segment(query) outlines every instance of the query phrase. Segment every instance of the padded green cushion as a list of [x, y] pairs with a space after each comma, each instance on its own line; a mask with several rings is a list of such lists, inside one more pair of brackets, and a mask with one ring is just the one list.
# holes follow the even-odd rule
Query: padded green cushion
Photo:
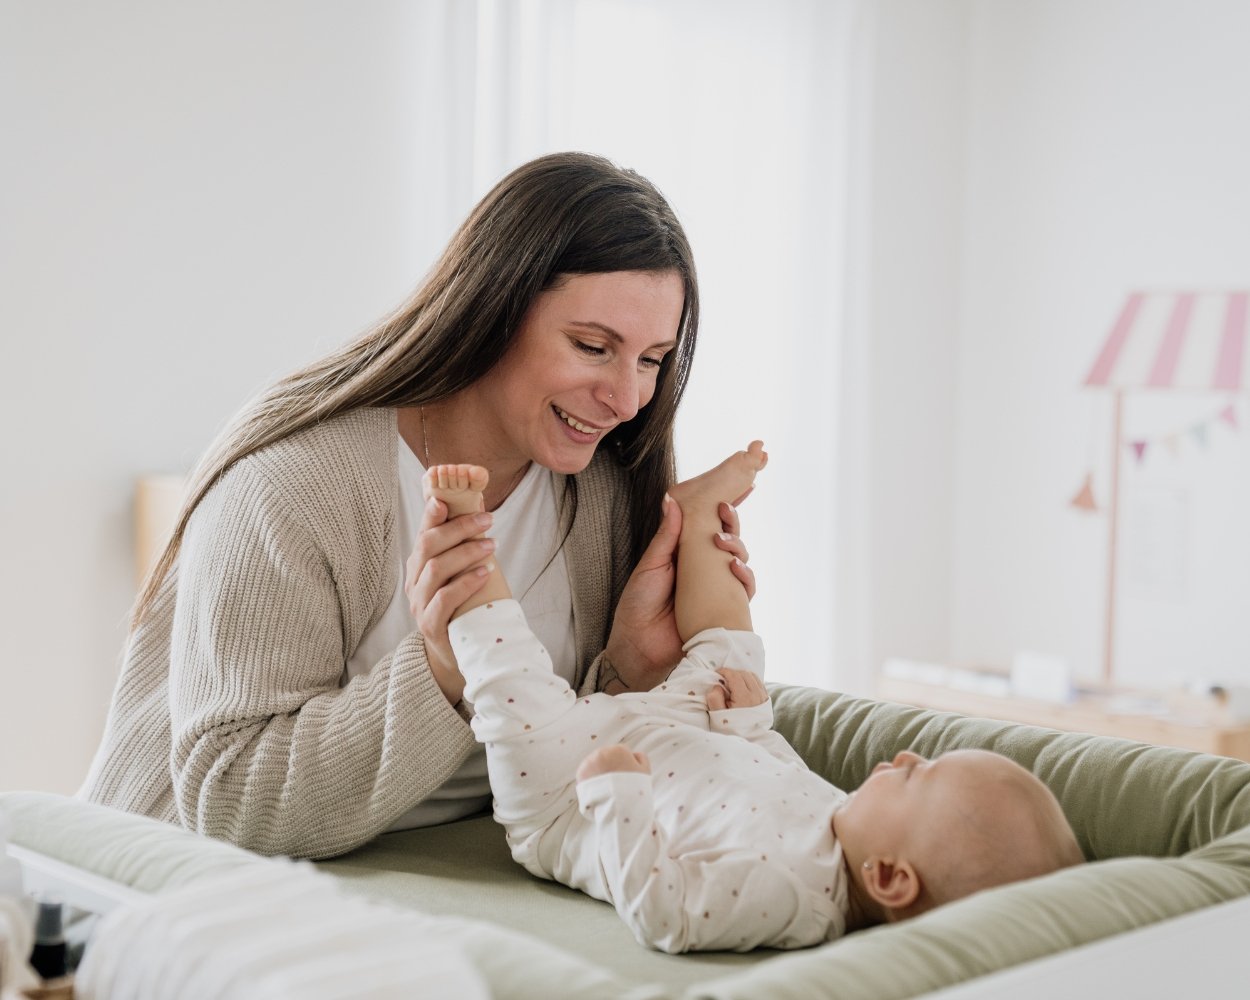
[[930, 757], [954, 748], [981, 747], [1003, 753], [1034, 771], [1058, 796], [1091, 863], [1043, 878], [985, 892], [901, 924], [879, 927], [700, 986], [688, 997], [869, 1000], [909, 997], [1250, 893], [1250, 763], [1106, 738], [976, 719], [797, 688], [773, 688], [777, 726], [816, 770], [850, 791], [864, 781], [874, 764], [906, 748]]
[[512, 860], [502, 829], [489, 815], [440, 826], [387, 834], [349, 855], [317, 863], [319, 868], [342, 878], [350, 890], [427, 912], [491, 921], [503, 927], [536, 935], [635, 983], [658, 982], [675, 989], [718, 977], [781, 953], [762, 951], [751, 954], [707, 953], [673, 956], [640, 947], [612, 906], [556, 883], [535, 878]]
[[[532, 877], [510, 861], [501, 831], [488, 817], [385, 836], [357, 852], [319, 865], [358, 891], [432, 913], [470, 917], [529, 932], [620, 977], [616, 982], [664, 984], [640, 992], [697, 998], [882, 1000], [909, 997], [1250, 893], [1250, 763], [1130, 742], [961, 717], [801, 688], [773, 687], [777, 727], [818, 772], [849, 792], [863, 782], [875, 764], [907, 748], [929, 756], [960, 747], [982, 747], [1006, 754], [1037, 773], [1056, 793], [1091, 863], [1031, 881], [985, 892], [901, 924], [874, 928], [803, 952], [666, 956], [639, 948], [609, 906]], [[54, 796], [10, 792], [0, 802], [15, 818], [15, 842], [148, 891], [251, 861], [249, 854], [145, 819]], [[515, 951], [483, 930], [477, 955], [498, 985], [517, 964]], [[550, 997], [585, 996], [584, 983], [567, 973]]]
[[[272, 871], [274, 865], [285, 864], [153, 819], [54, 794], [35, 792], [0, 792], [0, 808], [10, 823], [12, 843], [90, 873], [148, 894], [175, 890], [204, 880]], [[438, 918], [440, 931], [451, 934], [495, 996], [512, 1000], [547, 1000], [566, 996], [584, 1000], [666, 1000], [673, 995], [669, 987], [632, 974], [622, 980], [600, 965], [575, 956], [555, 935], [543, 935], [541, 925], [531, 927], [546, 943], [490, 923], [444, 916], [428, 917], [411, 914], [412, 934], [420, 934], [429, 921]], [[494, 883], [500, 863], [476, 864], [475, 838], [464, 831], [476, 825], [492, 837], [497, 828], [490, 818], [434, 829], [452, 837], [446, 843], [432, 842], [449, 859], [462, 849], [460, 871], [431, 857], [429, 864], [454, 881], [447, 888], [466, 899], [484, 900], [476, 890]], [[399, 898], [413, 909], [435, 914], [445, 911], [425, 907], [420, 893], [406, 900], [401, 892], [379, 890], [403, 881], [398, 874], [375, 871], [365, 894], [382, 899]], [[507, 858], [505, 845], [502, 861], [526, 880], [533, 881]], [[349, 880], [344, 888], [356, 888], [360, 880]], [[395, 860], [383, 847], [381, 860]], [[466, 913], [466, 907], [452, 907], [449, 912]], [[490, 919], [490, 906], [481, 914]], [[511, 881], [511, 869], [502, 883]]]
[[863, 782], [875, 764], [907, 748], [928, 757], [958, 748], [979, 747], [1005, 754], [1036, 773], [1057, 795], [1088, 859], [1135, 855], [1177, 856], [1250, 824], [1250, 764], [1236, 760], [1112, 738], [1069, 733], [843, 696], [808, 688], [778, 686], [772, 689], [777, 726], [814, 769], [840, 787], [850, 791]]

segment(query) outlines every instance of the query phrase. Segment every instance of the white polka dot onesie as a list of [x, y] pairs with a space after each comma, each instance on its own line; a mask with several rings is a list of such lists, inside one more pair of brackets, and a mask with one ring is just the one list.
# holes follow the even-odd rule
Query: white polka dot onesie
[[[554, 670], [515, 600], [502, 600], [475, 609], [450, 623], [451, 640], [467, 685], [464, 697], [474, 706], [473, 730], [486, 749], [496, 819], [504, 826], [513, 857], [535, 875], [561, 882], [613, 904], [641, 943], [669, 952], [803, 947], [840, 936], [845, 930], [847, 891], [841, 850], [832, 833], [831, 816], [846, 795], [814, 773], [772, 727], [772, 704], [709, 712], [705, 697], [722, 666], [763, 672], [763, 645], [754, 633], [709, 629], [685, 644], [685, 657], [664, 684], [649, 692], [577, 697]], [[653, 773], [610, 773], [576, 784], [575, 771], [588, 752], [617, 742], [648, 755]]]

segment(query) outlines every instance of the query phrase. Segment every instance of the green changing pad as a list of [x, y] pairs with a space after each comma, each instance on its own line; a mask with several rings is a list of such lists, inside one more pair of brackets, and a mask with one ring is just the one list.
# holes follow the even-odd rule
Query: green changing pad
[[875, 764], [907, 748], [931, 757], [956, 748], [981, 747], [1003, 753], [1036, 772], [1057, 794], [1091, 864], [982, 894], [903, 924], [875, 928], [806, 952], [667, 956], [638, 947], [610, 906], [531, 877], [510, 861], [501, 830], [485, 817], [441, 827], [389, 835], [350, 855], [321, 864], [362, 892], [435, 912], [485, 919], [553, 941], [631, 981], [662, 981], [687, 998], [773, 998], [863, 1000], [913, 996], [1250, 893], [1250, 763], [1118, 740], [958, 716], [796, 687], [774, 686], [776, 726], [815, 769], [844, 790], [859, 786]]
[[[611, 907], [530, 875], [510, 861], [501, 829], [487, 817], [382, 837], [358, 851], [317, 865], [355, 892], [433, 914], [470, 918], [465, 931], [478, 939], [478, 963], [498, 996], [580, 997], [614, 995], [731, 1000], [881, 1000], [915, 996], [1250, 893], [1250, 763], [1124, 741], [963, 717], [795, 687], [773, 687], [777, 727], [816, 770], [843, 789], [857, 788], [877, 762], [908, 748], [930, 757], [955, 748], [982, 747], [1003, 753], [1036, 772], [1056, 793], [1091, 864], [982, 893], [903, 924], [878, 927], [805, 952], [668, 956], [638, 947]], [[14, 823], [13, 842], [147, 892], [230, 870], [256, 857], [148, 819], [40, 793], [5, 793], [0, 801]], [[516, 932], [532, 935], [577, 957], [557, 972], [555, 961], [520, 963], [526, 949]]]

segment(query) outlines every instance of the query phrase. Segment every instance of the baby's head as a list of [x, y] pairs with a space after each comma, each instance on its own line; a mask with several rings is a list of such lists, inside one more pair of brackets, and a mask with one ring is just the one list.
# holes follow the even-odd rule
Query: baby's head
[[959, 750], [928, 760], [910, 752], [901, 752], [890, 762], [882, 762], [833, 816], [833, 831], [842, 847], [852, 883], [851, 894], [867, 923], [899, 920], [990, 887], [1045, 874], [1084, 860], [1056, 798], [1036, 776], [1004, 756], [981, 750]]

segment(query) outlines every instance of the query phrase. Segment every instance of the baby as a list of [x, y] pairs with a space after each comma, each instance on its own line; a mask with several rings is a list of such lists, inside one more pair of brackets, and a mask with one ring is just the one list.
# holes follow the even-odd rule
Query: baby
[[[721, 565], [731, 557], [711, 543], [720, 526], [718, 503], [740, 501], [768, 460], [760, 441], [706, 473], [672, 488], [682, 513], [674, 610], [685, 656], [665, 681], [652, 691], [578, 697], [553, 669], [496, 566], [482, 591], [456, 611], [449, 632], [474, 710], [472, 726], [485, 745], [496, 818], [504, 826], [513, 857], [537, 876], [564, 883], [613, 904], [641, 943], [669, 952], [804, 947], [864, 926], [907, 917], [990, 886], [1039, 875], [1082, 860], [1057, 801], [1034, 775], [1004, 757], [975, 749], [953, 752], [929, 761], [907, 752], [879, 766], [850, 797], [813, 772], [772, 726], [772, 708], [762, 682], [764, 647], [753, 632], [745, 590]], [[480, 510], [487, 472], [477, 466], [443, 465], [426, 471], [425, 492], [446, 502], [451, 516]]]

